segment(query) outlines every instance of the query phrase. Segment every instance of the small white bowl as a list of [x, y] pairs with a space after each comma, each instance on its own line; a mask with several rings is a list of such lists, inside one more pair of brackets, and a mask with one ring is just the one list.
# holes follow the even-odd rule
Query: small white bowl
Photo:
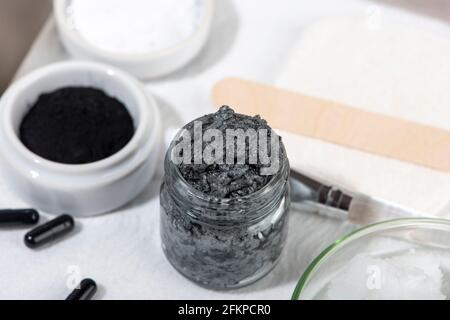
[[[13, 84], [5, 93], [0, 102], [0, 158], [4, 175], [9, 185], [16, 193], [33, 207], [47, 212], [59, 214], [66, 213], [81, 217], [90, 216], [111, 211], [127, 203], [140, 193], [153, 176], [162, 147], [160, 116], [155, 100], [145, 93], [141, 84], [133, 77], [113, 67], [89, 62], [64, 62], [51, 65], [33, 72]], [[40, 95], [67, 86], [95, 87], [103, 90], [109, 95], [118, 99], [125, 104], [133, 119], [135, 127], [135, 134], [128, 144], [117, 153], [105, 159], [88, 164], [72, 165], [53, 162], [38, 156], [26, 148], [19, 139], [18, 134], [22, 119]]]
[[149, 79], [165, 75], [174, 71], [185, 65], [197, 55], [205, 45], [209, 35], [213, 18], [214, 6], [214, 0], [205, 0], [206, 8], [203, 20], [194, 33], [187, 39], [182, 41], [176, 45], [166, 49], [146, 54], [139, 54], [133, 55], [112, 53], [98, 48], [87, 41], [81, 36], [69, 21], [67, 11], [68, 4], [72, 0], [54, 0], [53, 4], [56, 21], [60, 38], [67, 51], [75, 58], [92, 60], [107, 63], [123, 69], [142, 79]]

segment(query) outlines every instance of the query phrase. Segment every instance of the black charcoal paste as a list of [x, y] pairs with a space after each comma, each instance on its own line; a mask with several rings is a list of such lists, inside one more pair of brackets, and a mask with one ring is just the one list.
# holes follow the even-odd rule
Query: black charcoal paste
[[[161, 188], [161, 234], [164, 251], [168, 259], [177, 270], [190, 279], [204, 286], [217, 289], [241, 287], [261, 278], [273, 268], [279, 258], [286, 239], [289, 201], [289, 165], [284, 147], [281, 140], [279, 146], [280, 170], [274, 175], [261, 175], [261, 170], [264, 166], [259, 161], [255, 164], [248, 164], [248, 158], [245, 164], [193, 164], [174, 165], [166, 156], [164, 183]], [[270, 137], [270, 128], [265, 121], [258, 116], [253, 117], [235, 113], [231, 108], [224, 106], [218, 112], [204, 116], [196, 120], [202, 122], [202, 130], [217, 129], [225, 134], [226, 129], [267, 129]], [[202, 199], [187, 196], [185, 191], [179, 189], [178, 179], [182, 179], [202, 194]], [[264, 196], [253, 199], [252, 195], [267, 185], [268, 189]], [[194, 121], [183, 127], [193, 133]], [[220, 206], [226, 201], [225, 210]], [[210, 219], [213, 216], [220, 219]]]
[[[273, 177], [270, 175], [261, 175], [260, 171], [263, 166], [259, 160], [257, 164], [248, 164], [249, 143], [246, 143], [246, 164], [226, 164], [224, 159], [223, 164], [201, 165], [194, 164], [194, 155], [192, 151], [192, 160], [191, 164], [183, 164], [178, 167], [182, 175], [188, 183], [198, 190], [209, 195], [220, 198], [231, 198], [245, 196], [255, 192], [263, 187]], [[271, 130], [266, 121], [259, 116], [253, 117], [235, 113], [229, 106], [223, 106], [216, 114], [207, 115], [196, 120], [202, 123], [203, 134], [210, 129], [216, 129], [222, 132], [225, 138], [227, 129], [252, 129], [257, 130], [262, 129], [266, 129], [268, 134], [268, 142], [270, 142]], [[194, 124], [191, 123], [184, 127], [191, 133], [193, 146], [194, 140]], [[223, 154], [225, 155], [225, 141]]]
[[131, 140], [134, 134], [134, 127], [132, 118], [124, 104], [118, 100], [105, 94], [102, 90], [86, 87], [66, 87], [40, 96], [23, 119], [20, 126], [20, 138], [22, 142], [29, 150], [46, 159], [56, 162], [67, 164], [86, 164], [104, 159], [118, 152]]

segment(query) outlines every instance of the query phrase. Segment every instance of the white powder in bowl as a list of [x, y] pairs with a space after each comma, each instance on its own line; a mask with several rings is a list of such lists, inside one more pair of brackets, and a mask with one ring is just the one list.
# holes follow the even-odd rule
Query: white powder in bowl
[[169, 48], [187, 39], [196, 31], [205, 15], [206, 0], [79, 0], [71, 0], [67, 8], [67, 15], [71, 24], [86, 41], [100, 49], [111, 53], [126, 54], [145, 54]]

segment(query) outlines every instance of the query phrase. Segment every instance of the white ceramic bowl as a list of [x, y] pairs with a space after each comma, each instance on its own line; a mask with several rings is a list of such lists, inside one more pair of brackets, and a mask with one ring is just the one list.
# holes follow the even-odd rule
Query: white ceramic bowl
[[206, 0], [206, 11], [202, 22], [195, 33], [187, 39], [172, 47], [159, 51], [147, 54], [138, 54], [134, 55], [122, 54], [115, 54], [98, 48], [86, 41], [77, 31], [69, 21], [67, 11], [67, 7], [71, 0], [54, 0], [53, 4], [56, 21], [60, 37], [62, 42], [69, 53], [76, 58], [92, 60], [107, 63], [121, 68], [129, 72], [142, 79], [146, 79], [158, 77], [174, 71], [185, 65], [197, 55], [206, 43], [210, 32], [214, 9], [214, 0]]
[[[16, 193], [33, 207], [48, 212], [57, 214], [67, 213], [82, 217], [108, 212], [122, 206], [138, 195], [149, 182], [154, 173], [161, 149], [161, 128], [159, 111], [153, 98], [147, 95], [138, 81], [124, 72], [109, 66], [88, 62], [64, 62], [48, 66], [33, 72], [13, 84], [5, 93], [0, 102], [0, 158], [4, 175], [8, 184]], [[105, 159], [93, 163], [78, 165], [61, 164], [47, 160], [33, 153], [22, 144], [18, 136], [21, 121], [40, 94], [67, 86], [90, 86], [104, 90], [109, 95], [115, 97], [125, 104], [134, 121], [135, 134], [128, 144], [117, 153]]]

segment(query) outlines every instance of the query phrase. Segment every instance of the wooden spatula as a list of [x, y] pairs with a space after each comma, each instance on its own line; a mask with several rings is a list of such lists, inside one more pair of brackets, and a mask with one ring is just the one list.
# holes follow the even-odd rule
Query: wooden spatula
[[365, 111], [352, 107], [280, 89], [267, 85], [235, 78], [227, 78], [217, 83], [213, 89], [212, 97], [215, 105], [228, 105], [234, 108], [239, 113], [254, 115], [258, 114], [269, 122], [273, 128], [281, 129], [295, 133], [367, 152], [384, 156], [445, 172], [450, 172], [450, 132], [445, 130]]

